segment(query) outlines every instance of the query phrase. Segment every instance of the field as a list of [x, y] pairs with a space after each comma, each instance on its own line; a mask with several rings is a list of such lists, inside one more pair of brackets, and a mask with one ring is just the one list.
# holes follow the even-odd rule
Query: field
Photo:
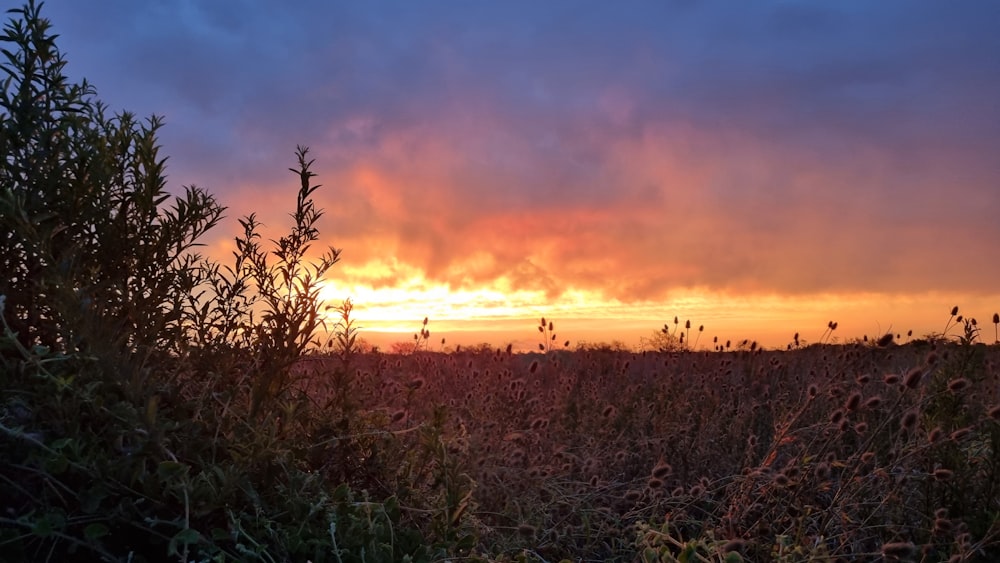
[[[378, 480], [383, 495], [432, 497], [461, 530], [475, 534], [490, 556], [518, 554], [530, 560], [600, 560], [723, 559], [728, 551], [756, 561], [879, 557], [884, 549], [897, 549], [901, 559], [976, 559], [996, 554], [1000, 492], [1000, 403], [996, 348], [920, 343], [904, 346], [818, 346], [789, 352], [679, 353], [631, 353], [601, 349], [522, 356], [488, 352], [394, 356], [369, 355], [357, 359], [350, 394], [362, 419], [384, 421], [388, 427], [371, 445], [372, 457], [359, 456], [351, 473], [337, 475], [370, 487]], [[303, 365], [321, 396], [332, 397], [329, 360], [311, 359]], [[342, 461], [321, 471], [345, 471]], [[373, 464], [382, 469], [372, 476], [365, 472]], [[336, 444], [325, 454], [336, 460]], [[440, 447], [428, 449], [429, 437]]]
[[[833, 561], [837, 560], [988, 561], [1000, 554], [1000, 349], [956, 338], [884, 346], [874, 344], [818, 345], [788, 351], [632, 352], [605, 347], [524, 355], [486, 349], [452, 352], [307, 354], [293, 366], [290, 387], [263, 417], [248, 414], [254, 388], [238, 360], [231, 371], [204, 371], [180, 362], [172, 384], [138, 403], [128, 386], [82, 372], [75, 382], [61, 373], [86, 363], [26, 350], [19, 377], [9, 369], [3, 415], [5, 516], [0, 517], [4, 560], [41, 560], [61, 554], [86, 554], [96, 560], [329, 561]], [[17, 349], [8, 332], [5, 349]]]

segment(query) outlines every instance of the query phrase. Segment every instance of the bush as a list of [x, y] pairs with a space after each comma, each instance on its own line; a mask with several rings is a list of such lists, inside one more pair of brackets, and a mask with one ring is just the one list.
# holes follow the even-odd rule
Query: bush
[[[369, 449], [378, 442], [386, 455], [398, 455], [376, 416], [350, 411], [350, 401], [340, 401], [338, 409], [321, 409], [294, 387], [293, 367], [324, 326], [318, 292], [320, 279], [338, 261], [340, 251], [332, 248], [317, 258], [307, 255], [319, 235], [308, 149], [296, 150], [299, 187], [291, 232], [265, 250], [254, 214], [244, 218], [233, 264], [222, 266], [197, 254], [198, 239], [221, 221], [224, 208], [205, 190], [188, 186], [180, 198], [169, 195], [156, 136], [163, 122], [156, 116], [142, 122], [126, 111], [110, 118], [89, 84], [71, 84], [63, 73], [65, 62], [39, 6], [29, 0], [3, 28], [4, 79], [0, 93], [0, 269], [0, 474], [0, 560], [72, 560], [355, 561], [427, 560], [469, 543], [466, 535], [434, 544], [419, 530], [432, 528], [408, 516], [385, 486], [376, 499], [344, 482], [386, 483], [381, 474], [363, 481], [364, 471], [325, 471], [316, 453], [333, 447], [344, 466], [366, 468], [378, 458]], [[346, 303], [342, 336], [345, 371], [355, 338]]]

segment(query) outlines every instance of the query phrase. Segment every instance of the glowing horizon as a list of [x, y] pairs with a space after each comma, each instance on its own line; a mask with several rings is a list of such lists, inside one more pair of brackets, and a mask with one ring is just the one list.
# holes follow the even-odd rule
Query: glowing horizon
[[[362, 285], [347, 285], [335, 282], [326, 283], [320, 296], [333, 306], [350, 297], [354, 305], [354, 316], [365, 340], [384, 348], [393, 343], [407, 343], [422, 327], [422, 319], [429, 319], [430, 349], [439, 349], [442, 336], [448, 346], [488, 343], [499, 348], [511, 343], [519, 351], [533, 351], [540, 339], [535, 331], [540, 317], [553, 321], [558, 335], [557, 349], [568, 339], [571, 349], [582, 343], [595, 344], [620, 342], [638, 350], [644, 339], [666, 325], [672, 331], [685, 332], [685, 322], [692, 322], [688, 343], [700, 349], [713, 349], [713, 338], [736, 343], [747, 338], [766, 348], [783, 349], [798, 332], [803, 343], [818, 342], [830, 320], [838, 323], [838, 330], [826, 337], [825, 342], [844, 342], [879, 337], [888, 332], [915, 339], [941, 334], [948, 321], [948, 296], [930, 293], [916, 296], [871, 294], [782, 297], [777, 295], [724, 295], [695, 290], [675, 292], [670, 301], [626, 303], [591, 292], [569, 290], [554, 300], [547, 300], [542, 292], [510, 291], [494, 288], [451, 290], [445, 285], [429, 283], [418, 275], [400, 284], [380, 289]], [[985, 328], [990, 317], [989, 304], [998, 302], [998, 296], [980, 299], [965, 295], [966, 303], [960, 306], [960, 314], [979, 319], [983, 342], [992, 342]], [[337, 316], [329, 314], [331, 324]], [[948, 331], [954, 335], [958, 326]]]

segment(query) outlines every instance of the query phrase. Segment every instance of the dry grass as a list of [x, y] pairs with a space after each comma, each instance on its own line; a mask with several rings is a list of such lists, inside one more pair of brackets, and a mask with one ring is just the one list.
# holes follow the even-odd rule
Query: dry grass
[[471, 511], [484, 555], [498, 559], [528, 552], [541, 559], [628, 560], [679, 556], [688, 548], [708, 558], [735, 551], [748, 560], [870, 558], [882, 555], [905, 559], [911, 551], [929, 560], [975, 560], [998, 552], [1000, 493], [1000, 426], [996, 419], [1000, 350], [983, 346], [920, 342], [905, 346], [816, 346], [789, 352], [634, 353], [596, 350], [535, 355], [496, 353], [417, 354], [408, 356], [369, 355], [360, 360], [357, 392], [366, 410], [393, 413], [392, 419], [417, 427], [446, 412], [444, 438], [458, 463], [474, 483]]

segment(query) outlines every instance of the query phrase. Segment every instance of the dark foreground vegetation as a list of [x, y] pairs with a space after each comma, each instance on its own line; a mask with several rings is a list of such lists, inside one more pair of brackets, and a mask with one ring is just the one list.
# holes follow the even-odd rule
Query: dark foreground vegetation
[[340, 251], [308, 252], [319, 237], [307, 151], [296, 152], [294, 226], [276, 241], [261, 240], [257, 219], [245, 216], [233, 261], [221, 264], [196, 255], [198, 238], [222, 220], [223, 209], [209, 193], [191, 186], [178, 198], [167, 193], [156, 141], [159, 120], [107, 115], [88, 85], [69, 84], [47, 23], [29, 3], [3, 28], [3, 85], [0, 101], [0, 518], [0, 561], [561, 561], [796, 561], [811, 560], [988, 561], [1000, 559], [1000, 347], [983, 345], [976, 322], [963, 318], [957, 333], [895, 346], [891, 338], [849, 345], [819, 345], [790, 351], [632, 352], [599, 349], [519, 355], [500, 350], [394, 355], [359, 352], [349, 301], [336, 308], [340, 321], [321, 344], [324, 309], [317, 299], [317, 280], [335, 265]]

